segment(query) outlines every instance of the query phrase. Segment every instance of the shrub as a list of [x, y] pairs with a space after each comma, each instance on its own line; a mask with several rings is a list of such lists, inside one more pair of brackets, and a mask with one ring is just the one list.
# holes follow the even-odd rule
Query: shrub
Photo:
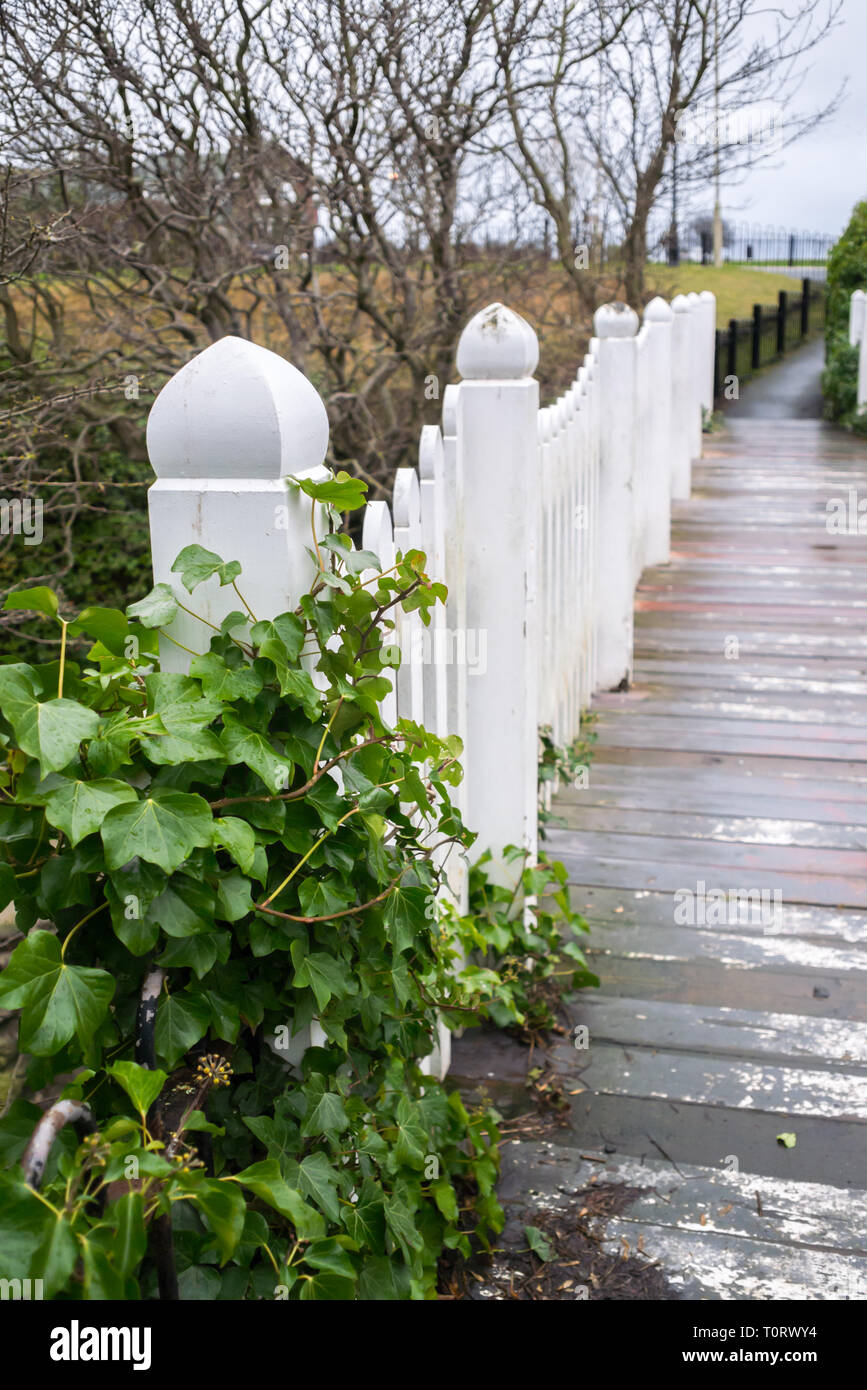
[[[95, 606], [65, 617], [48, 588], [19, 591], [8, 602], [57, 624], [59, 653], [43, 664], [0, 666], [2, 774], [0, 902], [13, 900], [23, 937], [0, 980], [0, 1002], [20, 1011], [20, 1047], [32, 1060], [27, 1082], [71, 1101], [68, 1123], [48, 1156], [41, 1190], [31, 1144], [25, 1174], [18, 1165], [41, 1111], [18, 1099], [0, 1125], [7, 1169], [0, 1177], [0, 1262], [3, 1276], [43, 1278], [46, 1297], [369, 1299], [431, 1298], [441, 1251], [486, 1244], [503, 1219], [493, 1191], [497, 1167], [496, 1122], [491, 1112], [473, 1114], [419, 1067], [436, 1042], [438, 1018], [454, 1023], [485, 1004], [454, 979], [455, 945], [438, 920], [441, 848], [472, 843], [449, 798], [460, 776], [458, 740], [440, 740], [408, 720], [391, 729], [383, 722], [395, 608], [418, 609], [424, 620], [445, 591], [427, 578], [420, 553], [407, 553], [389, 573], [365, 577], [377, 562], [334, 531], [315, 540], [320, 573], [294, 611], [246, 627], [237, 565], [191, 545], [174, 565], [189, 593], [205, 580], [238, 588], [239, 604], [184, 676], [159, 670], [155, 635], [178, 609], [171, 588], [162, 584], [124, 613]], [[360, 506], [364, 485], [344, 479], [304, 487], [315, 503]], [[319, 1041], [289, 1067], [296, 1032], [316, 1021]], [[92, 646], [81, 664], [67, 658], [68, 639], [87, 636]]]
[[827, 275], [826, 362], [822, 380], [826, 417], [860, 433], [867, 433], [867, 422], [859, 418], [857, 410], [857, 388], [858, 350], [850, 346], [848, 336], [850, 299], [855, 289], [867, 289], [867, 200], [856, 205], [846, 229], [830, 252]]

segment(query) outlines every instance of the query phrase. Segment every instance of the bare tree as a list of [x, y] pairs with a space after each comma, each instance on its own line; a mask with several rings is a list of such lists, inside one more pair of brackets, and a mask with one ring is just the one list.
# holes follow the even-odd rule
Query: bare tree
[[818, 110], [799, 111], [796, 102], [807, 58], [836, 22], [841, 0], [799, 0], [787, 6], [766, 5], [765, 0], [645, 0], [599, 58], [599, 83], [606, 114], [604, 122], [584, 107], [581, 116], [584, 138], [602, 174], [605, 190], [619, 217], [623, 231], [624, 293], [629, 302], [642, 303], [651, 217], [661, 198], [670, 192], [676, 146], [678, 193], [686, 201], [699, 190], [705, 202], [718, 170], [729, 186], [751, 168], [771, 159], [831, 114], [837, 98]]

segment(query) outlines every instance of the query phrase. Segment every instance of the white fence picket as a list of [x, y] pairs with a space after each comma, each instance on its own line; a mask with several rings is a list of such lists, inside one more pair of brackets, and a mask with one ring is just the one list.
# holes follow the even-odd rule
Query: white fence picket
[[[692, 459], [700, 452], [702, 411], [712, 409], [715, 299], [706, 293], [650, 302], [639, 333], [636, 314], [623, 304], [597, 310], [595, 335], [571, 385], [557, 401], [540, 409], [535, 379], [538, 347], [532, 327], [501, 304], [491, 305], [473, 318], [461, 338], [457, 365], [464, 379], [444, 392], [442, 426], [423, 427], [417, 466], [397, 469], [391, 504], [374, 500], [364, 509], [362, 543], [388, 571], [398, 551], [423, 550], [429, 575], [449, 589], [427, 630], [416, 613], [396, 612], [396, 641], [404, 658], [382, 712], [387, 725], [402, 716], [463, 739], [465, 778], [454, 799], [505, 883], [511, 875], [499, 854], [508, 842], [536, 850], [538, 727], [550, 724], [556, 744], [571, 744], [594, 691], [631, 677], [633, 592], [642, 568], [669, 559], [671, 499], [689, 497]], [[314, 571], [308, 554], [310, 504], [286, 486], [287, 476], [326, 476], [321, 464], [327, 444], [327, 419], [315, 389], [281, 357], [232, 337], [200, 353], [167, 384], [151, 411], [147, 443], [158, 478], [149, 495], [155, 581], [176, 585], [170, 566], [179, 551], [193, 540], [241, 562], [257, 617], [272, 616], [294, 603]], [[851, 302], [850, 341], [861, 344], [860, 403], [867, 401], [866, 296], [858, 290]], [[446, 864], [449, 894], [466, 911], [466, 867], [456, 854]], [[219, 621], [229, 600], [214, 583], [201, 591], [207, 617]], [[449, 1035], [440, 1025], [438, 1047], [424, 1068], [442, 1075], [448, 1065]], [[164, 645], [162, 658], [169, 669], [184, 669], [187, 657], [180, 647]], [[188, 645], [201, 639], [180, 623], [169, 634]]]

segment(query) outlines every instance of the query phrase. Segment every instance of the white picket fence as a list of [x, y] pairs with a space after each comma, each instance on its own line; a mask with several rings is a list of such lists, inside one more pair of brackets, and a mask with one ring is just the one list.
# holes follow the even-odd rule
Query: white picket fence
[[[494, 872], [506, 883], [514, 873], [498, 855], [510, 843], [537, 853], [539, 727], [549, 725], [558, 746], [572, 742], [593, 692], [632, 680], [634, 591], [643, 568], [669, 560], [671, 500], [689, 497], [692, 460], [701, 452], [702, 411], [712, 409], [715, 300], [710, 293], [650, 301], [640, 331], [636, 312], [622, 304], [605, 305], [596, 312], [591, 346], [569, 389], [555, 403], [539, 408], [537, 335], [523, 318], [499, 303], [476, 314], [462, 334], [456, 356], [460, 382], [444, 390], [442, 424], [422, 429], [418, 467], [397, 469], [391, 505], [375, 500], [365, 507], [362, 544], [388, 569], [396, 552], [416, 547], [428, 555], [428, 572], [448, 586], [448, 602], [426, 631], [415, 614], [401, 617], [398, 637], [403, 659], [384, 717], [408, 717], [463, 739], [465, 776], [458, 798], [463, 817], [494, 856]], [[283, 358], [245, 340], [228, 336], [194, 357], [159, 393], [150, 414], [146, 439], [157, 480], [148, 492], [154, 577], [188, 599], [170, 568], [181, 548], [194, 542], [242, 564], [244, 596], [259, 619], [293, 608], [315, 575], [310, 555], [310, 504], [287, 479], [323, 476], [328, 434], [326, 410], [315, 388]], [[208, 643], [203, 625], [182, 613], [160, 641], [163, 668], [179, 670]], [[212, 580], [196, 590], [196, 611], [216, 625], [238, 604], [236, 593]], [[451, 889], [460, 902], [465, 890], [460, 863], [448, 866]], [[447, 1036], [432, 1067], [443, 1073], [448, 1064]]]
[[867, 406], [867, 335], [864, 330], [867, 313], [867, 293], [859, 289], [853, 292], [850, 299], [849, 324], [849, 339], [850, 345], [859, 347], [857, 387], [857, 405], [859, 412]]

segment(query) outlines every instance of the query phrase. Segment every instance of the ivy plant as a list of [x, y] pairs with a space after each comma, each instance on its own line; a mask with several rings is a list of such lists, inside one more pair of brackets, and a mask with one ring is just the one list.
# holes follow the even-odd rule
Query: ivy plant
[[[441, 912], [443, 859], [473, 842], [453, 805], [461, 748], [404, 719], [389, 727], [381, 709], [394, 677], [396, 615], [415, 609], [425, 623], [446, 592], [426, 575], [423, 555], [410, 550], [387, 572], [338, 530], [340, 515], [363, 504], [363, 484], [340, 475], [326, 483], [301, 482], [313, 517], [312, 584], [292, 610], [267, 619], [249, 612], [238, 565], [194, 545], [173, 565], [188, 602], [162, 583], [124, 612], [101, 606], [66, 615], [48, 587], [17, 591], [6, 603], [53, 625], [58, 641], [42, 663], [0, 665], [0, 904], [13, 903], [21, 939], [0, 979], [1, 1007], [20, 1011], [20, 1049], [30, 1057], [27, 1086], [64, 1100], [48, 1117], [55, 1141], [45, 1148], [45, 1116], [27, 1099], [16, 1099], [0, 1126], [0, 1265], [3, 1278], [42, 1278], [46, 1298], [400, 1299], [434, 1297], [439, 1253], [487, 1245], [503, 1221], [495, 1195], [498, 1132], [491, 1112], [468, 1113], [459, 1098], [421, 1070], [442, 1021], [455, 1026], [495, 1003], [500, 979], [455, 976], [455, 940]], [[160, 669], [157, 639], [181, 609], [193, 614], [202, 583], [225, 587], [237, 605], [178, 672]]]
[[561, 997], [565, 992], [599, 984], [576, 938], [589, 931], [585, 918], [571, 907], [565, 865], [547, 858], [532, 864], [525, 849], [509, 845], [502, 858], [513, 868], [511, 887], [492, 874], [492, 855], [487, 851], [472, 865], [469, 876], [468, 912], [460, 917], [451, 909], [454, 938], [465, 963], [459, 977], [469, 993], [475, 996], [480, 1017], [529, 1039], [554, 1027]]

